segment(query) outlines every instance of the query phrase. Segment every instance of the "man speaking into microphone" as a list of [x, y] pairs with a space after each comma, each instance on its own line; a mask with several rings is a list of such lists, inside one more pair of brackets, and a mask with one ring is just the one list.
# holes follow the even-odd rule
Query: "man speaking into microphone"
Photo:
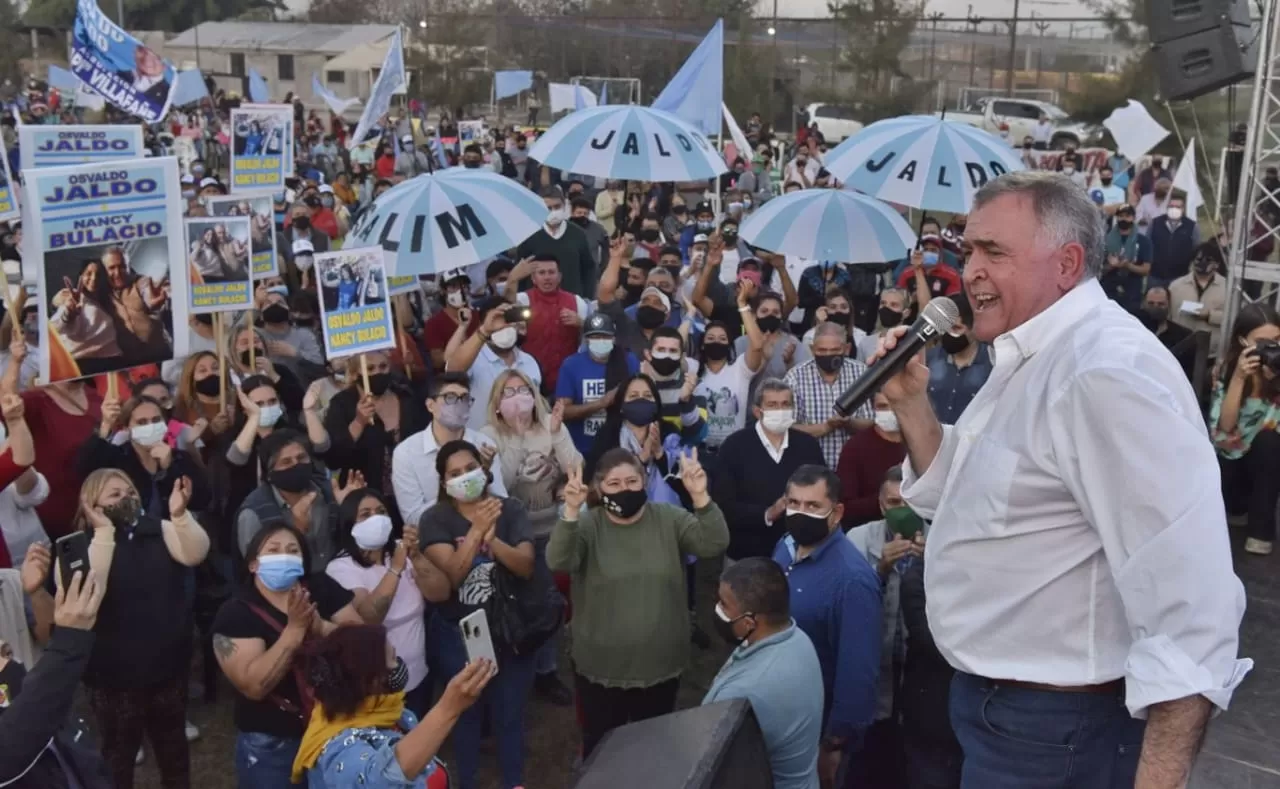
[[[1103, 220], [1087, 194], [1063, 175], [1021, 171], [990, 181], [975, 196], [964, 239], [974, 248], [963, 275], [978, 340], [993, 344], [995, 365], [989, 379], [954, 426], [941, 426], [926, 395], [930, 376], [922, 352], [883, 386], [908, 447], [901, 494], [917, 513], [933, 521], [924, 556], [928, 622], [937, 647], [957, 672], [951, 688], [950, 718], [964, 752], [963, 789], [1177, 789], [1185, 785], [1213, 709], [1224, 709], [1253, 661], [1237, 659], [1238, 630], [1245, 606], [1243, 587], [1233, 572], [1217, 463], [1196, 400], [1181, 368], [1155, 336], [1105, 295], [1097, 280], [1105, 260]], [[898, 327], [884, 337], [875, 358], [882, 358], [907, 330]]]

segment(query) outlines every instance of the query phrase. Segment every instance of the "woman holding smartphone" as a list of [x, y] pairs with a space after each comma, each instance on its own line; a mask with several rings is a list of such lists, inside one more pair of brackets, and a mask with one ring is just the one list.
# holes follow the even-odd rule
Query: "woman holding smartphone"
[[1271, 554], [1276, 533], [1276, 507], [1280, 492], [1280, 436], [1277, 432], [1280, 419], [1280, 315], [1268, 304], [1256, 303], [1241, 308], [1232, 329], [1229, 343], [1214, 389], [1210, 414], [1211, 436], [1218, 453], [1223, 471], [1223, 489], [1229, 513], [1246, 507], [1248, 516], [1246, 552], [1261, 555]]
[[[438, 502], [421, 516], [418, 538], [428, 559], [448, 577], [453, 591], [450, 600], [438, 606], [428, 634], [428, 644], [435, 657], [432, 669], [440, 676], [454, 676], [468, 661], [458, 622], [481, 608], [492, 592], [492, 574], [498, 564], [522, 580], [534, 577], [535, 555], [526, 508], [518, 499], [496, 497], [488, 491], [493, 477], [474, 445], [460, 439], [444, 444], [437, 453], [436, 466], [441, 486]], [[498, 673], [483, 694], [496, 735], [503, 789], [523, 786], [523, 712], [533, 679], [533, 656], [512, 654], [498, 648]], [[454, 732], [454, 748], [458, 765], [457, 776], [461, 789], [474, 789], [478, 767], [482, 716], [479, 707], [462, 714]]]

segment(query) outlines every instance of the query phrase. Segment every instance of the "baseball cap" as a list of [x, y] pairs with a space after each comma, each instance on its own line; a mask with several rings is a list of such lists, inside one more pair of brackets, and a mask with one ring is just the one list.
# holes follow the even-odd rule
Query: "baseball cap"
[[693, 212], [695, 215], [705, 213], [709, 213], [714, 214], [715, 212], [712, 204], [708, 201], [700, 201], [695, 207]]
[[666, 310], [671, 310], [670, 298], [665, 293], [655, 286], [650, 285], [643, 290], [641, 294], [641, 298], [652, 293], [657, 295]]
[[181, 176], [180, 183], [185, 186], [188, 185], [194, 185], [195, 181], [194, 177], [188, 174]]
[[584, 336], [616, 336], [616, 329], [614, 321], [607, 315], [600, 313], [594, 313], [588, 318], [584, 327]]
[[333, 194], [334, 191], [331, 185], [327, 184], [321, 184], [319, 187], [319, 193], [324, 194]]
[[402, 143], [411, 143], [415, 140], [411, 133], [403, 134], [400, 138]]
[[292, 251], [295, 256], [300, 255], [314, 255], [314, 246], [308, 239], [298, 239], [293, 242], [292, 247]]
[[220, 183], [215, 177], [205, 177], [198, 183], [201, 189], [211, 186], [222, 188]]
[[700, 233], [694, 235], [692, 242], [693, 244], [704, 243], [709, 243], [709, 236], [704, 233]]

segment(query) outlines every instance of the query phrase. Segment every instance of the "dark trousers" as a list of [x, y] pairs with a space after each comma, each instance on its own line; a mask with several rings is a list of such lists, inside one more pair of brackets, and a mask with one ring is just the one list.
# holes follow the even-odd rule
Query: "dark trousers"
[[848, 773], [843, 785], [847, 789], [904, 789], [903, 755], [902, 730], [893, 718], [875, 721], [864, 734], [862, 746], [851, 758]]
[[132, 789], [134, 782], [135, 757], [145, 734], [152, 747], [164, 789], [187, 789], [191, 784], [188, 746], [185, 736], [185, 717], [188, 689], [187, 677], [183, 675], [160, 686], [138, 690], [121, 690], [89, 687], [88, 693], [89, 702], [100, 731], [102, 755], [117, 789]]
[[1133, 789], [1146, 721], [1131, 718], [1125, 706], [1123, 694], [1046, 691], [1012, 687], [957, 671], [951, 686], [950, 713], [955, 733], [964, 753], [962, 789], [1029, 789], [1048, 786], [1063, 789]]
[[618, 688], [608, 687], [592, 682], [579, 674], [575, 674], [575, 685], [582, 716], [583, 740], [582, 755], [584, 762], [606, 734], [613, 729], [627, 724], [668, 714], [674, 710], [679, 683], [678, 677], [646, 688]]
[[958, 745], [953, 741], [936, 741], [914, 736], [909, 729], [905, 733], [904, 739], [905, 763], [908, 789], [960, 789], [963, 754]]
[[1258, 433], [1246, 454], [1241, 458], [1222, 461], [1224, 495], [1229, 512], [1248, 511], [1248, 537], [1270, 542], [1276, 539], [1276, 511], [1280, 490], [1280, 434], [1272, 430], [1263, 430]]

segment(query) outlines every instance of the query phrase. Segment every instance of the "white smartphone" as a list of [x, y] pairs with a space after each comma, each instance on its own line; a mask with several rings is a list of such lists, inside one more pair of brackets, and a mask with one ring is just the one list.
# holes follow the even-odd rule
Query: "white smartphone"
[[473, 662], [482, 658], [486, 658], [492, 662], [496, 668], [498, 663], [490, 633], [486, 612], [481, 609], [461, 619], [459, 623], [469, 662]]

